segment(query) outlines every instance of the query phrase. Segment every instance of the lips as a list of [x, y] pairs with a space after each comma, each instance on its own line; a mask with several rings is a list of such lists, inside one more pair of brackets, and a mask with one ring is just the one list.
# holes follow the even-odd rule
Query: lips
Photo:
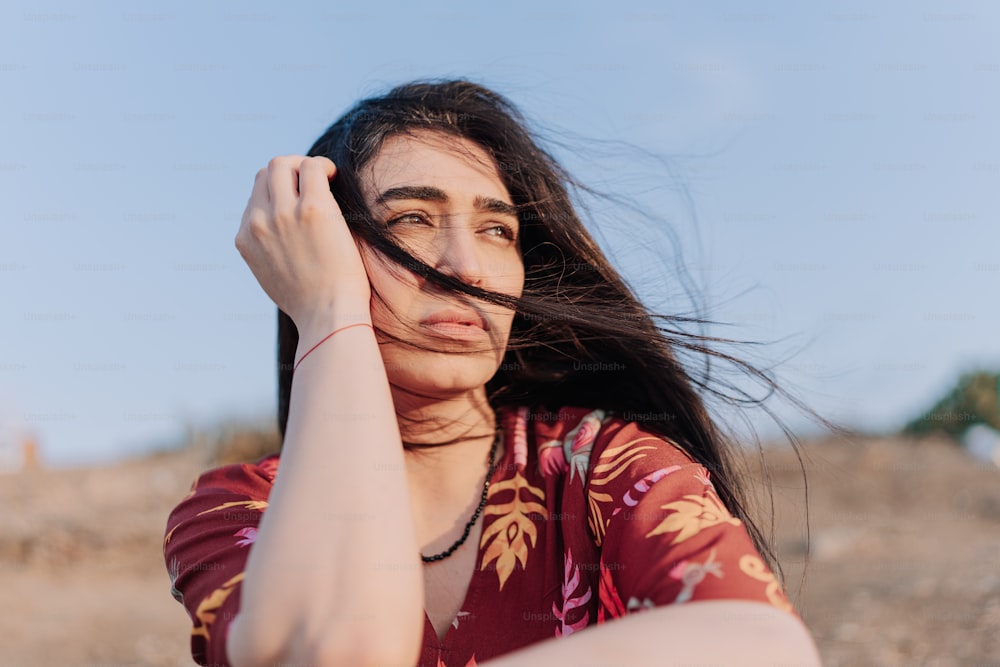
[[487, 332], [489, 328], [487, 321], [476, 312], [469, 310], [448, 309], [437, 312], [424, 319], [421, 323], [428, 326], [439, 325], [446, 327], [450, 325], [457, 327], [461, 326], [480, 329]]

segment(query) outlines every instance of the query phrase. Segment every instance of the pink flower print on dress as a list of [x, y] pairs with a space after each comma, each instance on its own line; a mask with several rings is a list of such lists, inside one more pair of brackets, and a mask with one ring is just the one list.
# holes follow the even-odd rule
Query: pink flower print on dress
[[513, 439], [514, 443], [514, 460], [516, 469], [523, 472], [525, 470], [527, 457], [527, 428], [529, 413], [529, 407], [520, 407], [517, 411], [515, 421]]
[[250, 546], [255, 542], [257, 534], [257, 528], [253, 527], [248, 527], [240, 530], [235, 533], [234, 536], [239, 537], [243, 537], [244, 539], [237, 541], [237, 546]]
[[562, 444], [560, 440], [551, 440], [540, 445], [538, 450], [539, 460], [539, 467], [542, 474], [547, 477], [556, 477], [562, 474], [567, 470], [568, 466], [565, 455], [562, 448]]
[[[638, 503], [641, 496], [647, 492], [656, 482], [681, 468], [678, 464], [664, 468], [659, 469], [647, 475], [633, 485], [633, 488], [626, 492], [623, 498], [623, 503], [629, 507], [635, 507]], [[616, 507], [612, 513], [612, 517], [616, 515], [624, 508], [620, 507]], [[637, 497], [633, 498], [633, 492], [635, 492]]]
[[565, 457], [569, 462], [571, 482], [576, 472], [580, 475], [581, 479], [585, 484], [592, 448], [602, 424], [605, 414], [604, 410], [594, 410], [583, 417], [578, 426], [565, 435], [563, 445]]
[[273, 482], [276, 476], [279, 466], [279, 459], [276, 457], [271, 457], [261, 462], [257, 467]]
[[567, 548], [564, 561], [565, 565], [564, 580], [562, 586], [563, 607], [561, 611], [554, 601], [552, 606], [553, 614], [561, 623], [561, 627], [557, 627], [555, 631], [555, 637], [567, 636], [586, 627], [589, 623], [589, 611], [584, 610], [584, 615], [574, 623], [568, 623], [567, 618], [572, 610], [585, 606], [592, 596], [592, 589], [583, 581], [583, 591], [574, 596], [574, 592], [580, 587], [581, 583], [580, 573], [573, 560], [571, 550]]
[[721, 566], [719, 562], [714, 561], [716, 550], [712, 549], [705, 563], [701, 564], [688, 561], [682, 561], [673, 566], [668, 574], [669, 578], [680, 580], [683, 585], [674, 603], [686, 602], [692, 598], [695, 587], [703, 581], [707, 575], [711, 574], [718, 578], [722, 578]]

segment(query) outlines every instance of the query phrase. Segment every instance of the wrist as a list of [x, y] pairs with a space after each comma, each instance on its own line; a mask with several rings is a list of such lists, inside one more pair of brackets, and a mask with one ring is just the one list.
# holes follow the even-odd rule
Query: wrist
[[293, 374], [297, 371], [298, 367], [315, 351], [336, 336], [351, 330], [362, 330], [367, 329], [374, 333], [374, 328], [370, 322], [354, 322], [339, 326], [320, 338], [316, 342], [312, 342], [312, 336], [300, 337], [295, 356], [296, 360], [292, 369]]
[[307, 314], [292, 318], [298, 333], [300, 347], [304, 344], [313, 344], [333, 331], [352, 324], [372, 324], [370, 305], [368, 301], [355, 300], [357, 301], [340, 301], [325, 308], [315, 309]]

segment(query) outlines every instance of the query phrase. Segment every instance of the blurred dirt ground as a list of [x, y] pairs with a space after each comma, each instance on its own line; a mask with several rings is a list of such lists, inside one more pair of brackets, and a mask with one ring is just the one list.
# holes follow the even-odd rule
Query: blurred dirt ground
[[[778, 548], [782, 555], [789, 592], [816, 639], [826, 665], [950, 665], [1000, 664], [1000, 471], [971, 460], [956, 446], [943, 440], [856, 439], [807, 442], [804, 448], [810, 491], [810, 541], [805, 538], [801, 474], [795, 456], [785, 448], [768, 448], [766, 457], [774, 480]], [[193, 664], [188, 651], [189, 621], [181, 606], [172, 599], [160, 551], [167, 512], [186, 494], [193, 477], [217, 460], [197, 447], [100, 468], [0, 475], [0, 551], [0, 586], [5, 609], [0, 618], [0, 666], [138, 665], [155, 667]], [[806, 544], [812, 549], [804, 586], [799, 587]]]

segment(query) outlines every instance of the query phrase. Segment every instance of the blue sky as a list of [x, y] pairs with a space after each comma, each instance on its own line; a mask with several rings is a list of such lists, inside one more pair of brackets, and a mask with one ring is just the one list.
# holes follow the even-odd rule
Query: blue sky
[[[891, 430], [928, 405], [965, 369], [1000, 365], [999, 314], [985, 307], [1000, 275], [1000, 186], [1000, 47], [990, 33], [1000, 24], [1000, 6], [986, 2], [710, 3], [445, 3], [419, 9], [398, 2], [344, 7], [330, 3], [220, 3], [134, 4], [8, 3], [0, 12], [0, 86], [4, 91], [0, 184], [4, 207], [0, 266], [3, 342], [0, 357], [0, 438], [32, 429], [50, 464], [102, 461], [176, 441], [188, 425], [234, 416], [268, 419], [274, 412], [274, 310], [232, 244], [256, 172], [273, 155], [302, 152], [354, 100], [412, 78], [462, 76], [488, 84], [513, 99], [530, 117], [581, 150], [557, 152], [583, 181], [632, 198], [672, 223], [683, 256], [661, 231], [604, 223], [594, 229], [637, 289], [662, 311], [690, 310], [675, 280], [681, 263], [699, 285], [710, 317], [734, 324], [709, 330], [716, 335], [780, 342], [752, 352], [756, 362], [787, 360], [777, 373], [817, 409], [858, 429]], [[643, 160], [640, 149], [607, 151], [604, 140], [629, 142], [665, 160]], [[783, 408], [792, 426], [808, 432], [808, 422]]]

